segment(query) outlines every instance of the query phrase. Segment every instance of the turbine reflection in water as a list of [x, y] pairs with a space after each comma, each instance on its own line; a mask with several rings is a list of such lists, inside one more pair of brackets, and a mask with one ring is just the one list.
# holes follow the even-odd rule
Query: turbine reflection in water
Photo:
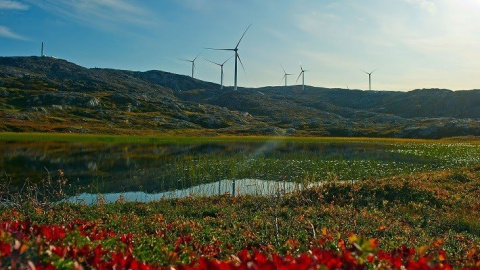
[[[216, 182], [194, 186], [189, 188], [152, 194], [141, 192], [133, 192], [115, 193], [99, 194], [83, 193], [69, 198], [68, 201], [78, 203], [93, 204], [97, 203], [101, 200], [107, 203], [119, 201], [136, 202], [134, 201], [143, 202], [157, 201], [162, 199], [179, 198], [183, 198], [191, 196], [208, 196], [217, 195], [220, 190], [220, 194], [232, 194], [232, 180], [222, 180]], [[271, 195], [289, 193], [303, 188], [302, 184], [290, 182], [284, 182], [264, 180], [254, 179], [240, 179], [236, 181], [235, 179], [237, 195], [256, 195], [267, 196]]]
[[[270, 140], [265, 143], [255, 150], [251, 155], [247, 157], [243, 163], [239, 163], [239, 166], [237, 166], [237, 171], [241, 171], [248, 167], [247, 164], [250, 162], [254, 162], [255, 158], [267, 152], [271, 152], [280, 143], [276, 140]], [[237, 186], [236, 188], [236, 183], [237, 179], [233, 178], [232, 183], [232, 195], [235, 196], [236, 194]], [[220, 191], [220, 183], [219, 186], [219, 194], [221, 194]]]

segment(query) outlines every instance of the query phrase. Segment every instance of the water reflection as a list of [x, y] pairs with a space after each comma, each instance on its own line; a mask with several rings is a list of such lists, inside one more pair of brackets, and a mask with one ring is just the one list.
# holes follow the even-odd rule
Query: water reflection
[[13, 184], [11, 188], [19, 190], [26, 178], [36, 182], [41, 182], [48, 177], [55, 180], [57, 170], [61, 169], [68, 180], [70, 194], [88, 193], [95, 194], [141, 192], [166, 194], [172, 190], [188, 190], [198, 186], [207, 189], [202, 185], [210, 183], [214, 186], [220, 179], [267, 179], [290, 182], [300, 182], [306, 178], [320, 180], [352, 180], [384, 176], [428, 169], [442, 165], [434, 159], [406, 153], [392, 152], [394, 145], [356, 142], [348, 143], [299, 143], [272, 141], [262, 142], [238, 142], [187, 144], [134, 144], [46, 142], [0, 142], [0, 181], [9, 181]]
[[195, 186], [184, 189], [162, 192], [158, 193], [132, 192], [114, 193], [100, 194], [82, 193], [78, 195], [70, 197], [69, 201], [77, 203], [95, 204], [101, 201], [107, 203], [120, 201], [131, 202], [147, 202], [156, 201], [164, 199], [177, 198], [183, 198], [191, 196], [207, 196], [228, 194], [245, 195], [260, 195], [264, 196], [271, 195], [289, 193], [303, 188], [303, 184], [283, 181], [273, 181], [254, 179], [242, 179], [234, 181], [228, 180], [224, 180]]

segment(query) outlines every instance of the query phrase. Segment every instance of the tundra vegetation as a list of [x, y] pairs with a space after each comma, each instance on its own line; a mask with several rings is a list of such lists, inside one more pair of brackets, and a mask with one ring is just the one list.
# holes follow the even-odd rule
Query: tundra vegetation
[[[387, 150], [395, 154], [417, 157], [429, 164], [436, 160], [436, 165], [412, 168], [423, 162], [412, 162], [403, 170], [397, 170], [401, 165], [376, 167], [391, 173], [374, 174], [361, 172], [343, 177], [341, 171], [352, 167], [350, 163], [334, 168], [338, 173], [336, 177], [301, 175], [288, 181], [309, 182], [323, 180], [325, 184], [297, 190], [291, 193], [262, 196], [224, 194], [207, 197], [192, 196], [176, 199], [164, 199], [146, 203], [128, 202], [121, 199], [113, 203], [106, 203], [99, 192], [96, 204], [90, 205], [61, 201], [70, 192], [68, 171], [53, 171], [48, 177], [14, 192], [5, 185], [12, 182], [2, 175], [0, 218], [0, 268], [77, 269], [213, 269], [372, 269], [376, 268], [405, 269], [448, 269], [455, 268], [476, 269], [480, 268], [480, 185], [479, 148], [476, 141], [456, 139], [436, 141], [355, 139], [355, 143]], [[315, 144], [325, 143], [337, 147], [352, 143], [347, 139], [308, 139], [296, 138], [289, 142]], [[271, 160], [282, 158], [279, 168], [274, 167], [268, 174], [289, 166], [284, 160], [302, 160], [301, 156], [291, 156], [287, 153]], [[108, 137], [117, 140], [138, 140], [152, 144], [149, 137]], [[214, 138], [189, 138], [176, 143], [211, 142]], [[252, 137], [243, 139], [261, 143], [272, 138]], [[265, 154], [250, 162], [265, 163], [269, 156]], [[353, 167], [357, 172], [373, 167], [373, 162], [368, 163], [363, 167]], [[230, 144], [239, 138], [218, 138]], [[315, 169], [305, 162], [298, 168]], [[69, 136], [56, 135], [61, 140], [71, 140]], [[261, 167], [252, 166], [251, 171], [261, 170]], [[303, 160], [312, 160], [311, 155]], [[93, 137], [82, 137], [89, 141]], [[344, 181], [351, 178], [355, 181]]]
[[175, 134], [208, 135], [220, 134], [227, 135], [257, 135], [379, 137], [424, 138], [442, 138], [455, 136], [480, 135], [480, 106], [480, 90], [454, 91], [443, 89], [418, 89], [407, 92], [393, 91], [367, 91], [306, 86], [304, 90], [298, 86], [270, 86], [258, 88], [239, 88], [237, 92], [230, 87], [221, 88], [216, 84], [195, 79], [186, 76], [155, 70], [143, 72], [82, 67], [68, 61], [46, 57], [0, 57], [0, 132], [26, 132], [153, 135]]

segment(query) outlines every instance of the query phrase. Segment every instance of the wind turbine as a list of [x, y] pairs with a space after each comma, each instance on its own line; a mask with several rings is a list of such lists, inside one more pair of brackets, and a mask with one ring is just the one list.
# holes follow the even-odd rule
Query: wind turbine
[[251, 23], [244, 32], [237, 44], [235, 48], [231, 49], [222, 49], [212, 48], [208, 48], [206, 49], [213, 50], [214, 50], [235, 51], [235, 63], [234, 82], [234, 91], [238, 90], [237, 89], [237, 69], [238, 71], [237, 64], [237, 59], [240, 63], [245, 73], [245, 69], [241, 60], [238, 53], [238, 47], [249, 28], [253, 25]]
[[285, 79], [285, 86], [287, 86], [287, 77], [291, 75], [294, 75], [292, 74], [286, 73], [286, 72], [282, 65], [281, 66], [284, 72], [284, 77], [283, 75], [282, 79]]
[[298, 80], [300, 77], [301, 75], [302, 77], [302, 91], [304, 90], [305, 86], [305, 80], [304, 75], [307, 70], [304, 70], [301, 64], [300, 62], [300, 65], [301, 71], [298, 77], [297, 78], [296, 82], [298, 82]]
[[201, 52], [192, 60], [184, 59], [180, 59], [180, 60], [192, 63], [192, 73], [191, 77], [194, 78], [194, 74], [195, 64], [196, 59], [200, 56], [202, 52]]
[[376, 70], [376, 69], [370, 72], [370, 73], [363, 70], [362, 70], [364, 73], [368, 74], [369, 78], [369, 90], [371, 90], [371, 76]]
[[223, 67], [225, 63], [233, 57], [233, 55], [230, 57], [222, 63], [221, 64], [219, 63], [214, 62], [207, 59], [205, 59], [205, 60], [217, 65], [220, 66], [221, 70], [221, 78], [220, 89], [223, 89], [223, 75], [224, 75], [223, 71]]

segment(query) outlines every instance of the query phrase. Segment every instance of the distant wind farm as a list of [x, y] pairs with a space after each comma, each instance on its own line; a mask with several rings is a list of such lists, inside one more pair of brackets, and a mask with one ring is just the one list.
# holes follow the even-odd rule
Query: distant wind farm
[[[238, 88], [238, 61], [246, 75], [245, 68], [238, 52], [239, 51], [239, 47], [247, 32], [251, 28], [252, 24], [250, 24], [245, 30], [234, 48], [221, 48], [207, 47], [203, 49], [214, 51], [230, 51], [234, 52], [234, 54], [222, 62], [218, 62], [204, 58], [204, 60], [220, 67], [220, 89], [224, 89], [224, 66], [231, 58], [235, 57], [234, 70], [234, 78], [233, 76], [234, 83], [233, 88], [236, 92]], [[303, 67], [300, 61], [300, 72], [297, 78], [295, 83], [298, 83], [301, 77], [301, 83], [302, 91], [305, 90], [305, 72], [310, 71], [303, 68]], [[204, 52], [202, 50], [196, 57], [191, 60], [182, 58], [180, 60], [191, 63], [191, 77], [194, 78], [195, 74], [195, 62], [199, 56]], [[288, 76], [292, 76], [293, 74], [286, 71], [283, 65], [280, 65], [283, 71], [283, 75], [282, 80], [284, 82], [284, 86], [287, 87], [288, 85]], [[377, 69], [368, 72], [362, 69], [362, 71], [368, 75], [369, 85], [369, 90], [372, 90], [372, 83], [371, 76]]]
[[[233, 57], [235, 57], [234, 72], [234, 91], [237, 91], [238, 87], [238, 61], [246, 74], [246, 71], [238, 52], [239, 50], [239, 46], [248, 31], [252, 25], [251, 23], [243, 33], [241, 37], [238, 42], [234, 48], [216, 48], [210, 47], [204, 48], [208, 50], [219, 51], [233, 51], [235, 55], [233, 55], [222, 63], [219, 63], [203, 58], [207, 61], [216, 65], [220, 66], [221, 70], [220, 83], [220, 89], [223, 89], [223, 85], [224, 72], [223, 67], [225, 63]], [[300, 65], [301, 71], [298, 77], [296, 82], [298, 82], [299, 78], [302, 77], [302, 88], [304, 91], [305, 85], [305, 72], [308, 70], [304, 70], [301, 64]], [[201, 53], [199, 53], [193, 60], [181, 59], [183, 61], [190, 62], [192, 65], [191, 77], [194, 78], [195, 66], [195, 62], [198, 57]], [[294, 75], [286, 72], [283, 66], [281, 66], [284, 72], [284, 76], [281, 78], [285, 81], [285, 86], [287, 86], [287, 77], [292, 75]]]

